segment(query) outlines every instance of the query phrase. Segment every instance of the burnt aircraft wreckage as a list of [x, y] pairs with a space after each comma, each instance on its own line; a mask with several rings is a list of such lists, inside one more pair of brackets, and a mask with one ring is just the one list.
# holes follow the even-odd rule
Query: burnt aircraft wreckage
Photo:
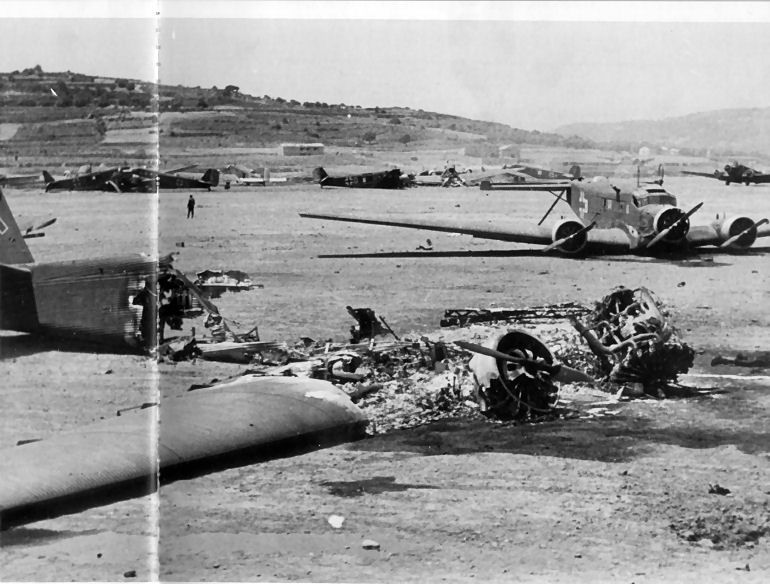
[[[703, 204], [697, 204], [687, 211], [678, 206], [677, 199], [662, 186], [662, 181], [620, 187], [602, 176], [588, 181], [574, 180], [566, 184], [554, 183], [509, 185], [508, 190], [548, 191], [557, 198], [536, 225], [520, 223], [511, 228], [496, 229], [489, 226], [458, 223], [421, 222], [409, 220], [397, 221], [383, 218], [309, 213], [300, 213], [300, 217], [471, 235], [476, 238], [501, 241], [544, 245], [542, 252], [556, 252], [566, 255], [579, 255], [595, 253], [626, 254], [653, 254], [692, 250], [708, 246], [733, 250], [745, 250], [751, 247], [757, 238], [770, 236], [770, 228], [767, 217], [757, 221], [745, 216], [722, 217], [706, 225], [691, 226], [690, 218]], [[560, 220], [550, 227], [542, 225], [559, 201], [566, 201], [577, 218]]]
[[752, 184], [770, 183], [770, 173], [764, 173], [735, 161], [731, 164], [726, 164], [723, 171], [717, 170], [711, 173], [688, 171], [682, 171], [683, 175], [699, 176], [721, 180], [728, 186], [732, 183], [743, 184], [747, 186]]
[[396, 189], [405, 187], [400, 169], [393, 169], [385, 171], [333, 177], [329, 175], [322, 167], [316, 167], [313, 172], [313, 176], [314, 180], [318, 181], [322, 188], [326, 186], [338, 187], [359, 188]]

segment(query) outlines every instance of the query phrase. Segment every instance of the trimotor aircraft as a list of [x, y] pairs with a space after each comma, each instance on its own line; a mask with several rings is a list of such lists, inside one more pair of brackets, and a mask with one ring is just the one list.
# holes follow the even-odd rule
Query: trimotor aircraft
[[726, 164], [723, 171], [717, 170], [711, 173], [688, 171], [681, 171], [685, 175], [700, 176], [724, 181], [726, 186], [733, 182], [738, 184], [742, 183], [748, 186], [752, 184], [770, 183], [770, 173], [764, 173], [754, 169], [735, 161], [733, 164]]
[[[719, 218], [710, 224], [690, 227], [690, 217], [701, 207], [702, 202], [687, 211], [677, 206], [677, 198], [662, 187], [662, 180], [628, 187], [617, 186], [603, 176], [589, 181], [575, 180], [567, 184], [518, 185], [515, 190], [534, 190], [550, 192], [557, 198], [537, 225], [521, 224], [513, 228], [495, 229], [487, 225], [478, 225], [399, 221], [377, 218], [301, 213], [301, 217], [464, 234], [483, 239], [546, 245], [542, 252], [554, 251], [566, 255], [601, 253], [658, 253], [710, 246], [716, 246], [723, 249], [744, 250], [750, 247], [758, 237], [770, 237], [770, 227], [766, 218], [757, 221], [741, 216]], [[565, 200], [577, 218], [558, 220], [551, 228], [542, 224], [558, 202]]]
[[158, 260], [141, 254], [95, 259], [36, 263], [3, 193], [0, 190], [0, 329], [24, 332], [47, 337], [62, 337], [75, 342], [99, 344], [122, 352], [139, 352], [153, 348], [157, 341], [157, 303], [152, 292], [156, 290], [159, 265], [171, 264], [169, 258]]
[[316, 167], [313, 172], [313, 176], [314, 180], [318, 181], [322, 188], [326, 186], [357, 188], [369, 188], [392, 189], [403, 188], [404, 183], [401, 177], [402, 174], [400, 169], [392, 169], [387, 171], [383, 171], [335, 177], [331, 176], [321, 167]]
[[159, 171], [142, 168], [136, 168], [131, 171], [138, 176], [156, 181], [158, 188], [163, 189], [171, 189], [180, 188], [184, 189], [199, 188], [211, 190], [212, 187], [218, 186], [219, 182], [220, 174], [219, 170], [212, 168], [207, 169], [202, 175], [192, 174], [187, 173], [183, 174], [180, 170], [168, 171]]

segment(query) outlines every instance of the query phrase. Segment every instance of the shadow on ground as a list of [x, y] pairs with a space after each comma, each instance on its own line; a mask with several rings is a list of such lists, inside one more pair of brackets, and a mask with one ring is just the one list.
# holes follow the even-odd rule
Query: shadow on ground
[[662, 400], [667, 412], [653, 411], [643, 402], [633, 402], [618, 406], [620, 413], [610, 416], [584, 417], [529, 424], [494, 423], [477, 419], [450, 419], [381, 435], [350, 445], [353, 450], [380, 452], [385, 451], [418, 453], [426, 456], [468, 454], [487, 452], [548, 456], [607, 462], [625, 462], [650, 452], [658, 445], [668, 445], [694, 449], [706, 449], [732, 445], [746, 454], [770, 451], [770, 434], [763, 421], [767, 413], [767, 400], [758, 401], [753, 398], [767, 390], [758, 389], [749, 391], [737, 390], [717, 399], [712, 399], [713, 391], [700, 397]]

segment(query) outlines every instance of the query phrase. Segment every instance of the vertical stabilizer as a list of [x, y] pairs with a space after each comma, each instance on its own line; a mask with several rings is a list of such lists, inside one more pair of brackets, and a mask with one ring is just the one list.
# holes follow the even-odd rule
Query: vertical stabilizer
[[219, 182], [220, 174], [217, 169], [209, 168], [204, 174], [202, 178], [202, 182], [207, 183], [214, 187], [218, 186]]
[[9, 207], [5, 196], [0, 189], [0, 264], [9, 264], [32, 263], [34, 260]]

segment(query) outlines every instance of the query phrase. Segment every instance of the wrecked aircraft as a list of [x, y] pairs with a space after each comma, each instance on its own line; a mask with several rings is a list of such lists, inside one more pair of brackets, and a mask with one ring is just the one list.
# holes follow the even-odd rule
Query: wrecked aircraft
[[248, 273], [238, 270], [207, 270], [196, 273], [197, 278], [194, 283], [197, 287], [207, 294], [212, 298], [217, 298], [227, 291], [234, 292], [247, 291], [252, 289], [256, 286], [252, 281]]

